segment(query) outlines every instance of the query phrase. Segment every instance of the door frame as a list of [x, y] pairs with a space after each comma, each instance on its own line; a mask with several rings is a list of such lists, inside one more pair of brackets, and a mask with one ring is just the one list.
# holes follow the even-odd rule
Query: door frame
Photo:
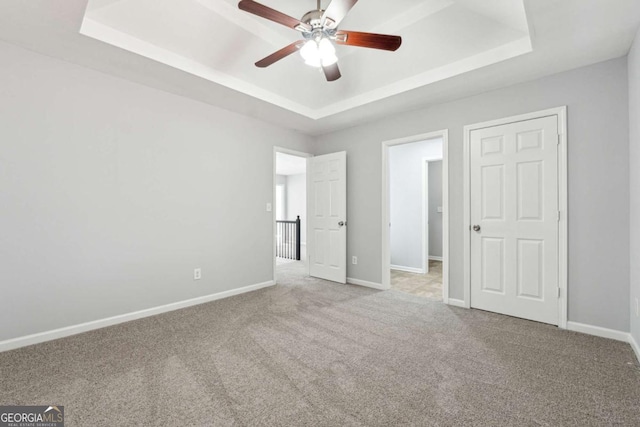
[[[382, 253], [382, 289], [391, 289], [390, 278], [391, 265], [390, 254], [390, 202], [389, 149], [393, 146], [435, 139], [442, 138], [442, 159], [443, 215], [443, 301], [446, 305], [449, 300], [449, 174], [449, 160], [448, 129], [436, 131], [382, 142], [382, 213], [381, 217]], [[424, 240], [424, 230], [422, 234]]]
[[422, 207], [423, 211], [422, 218], [422, 225], [423, 229], [422, 238], [422, 251], [423, 253], [422, 268], [423, 275], [429, 272], [430, 249], [429, 240], [430, 235], [429, 228], [430, 219], [429, 208], [429, 198], [430, 194], [429, 189], [429, 163], [439, 161], [443, 161], [443, 159], [438, 157], [432, 157], [428, 156], [426, 157], [422, 157], [422, 183], [423, 187], [422, 192]]
[[470, 150], [471, 131], [552, 116], [558, 117], [558, 131], [559, 135], [558, 154], [558, 207], [559, 211], [558, 246], [558, 285], [559, 289], [558, 308], [558, 328], [567, 329], [568, 297], [568, 170], [567, 145], [568, 140], [567, 129], [567, 106], [560, 107], [464, 126], [463, 165], [463, 214], [464, 222], [463, 227], [464, 239], [464, 299], [456, 304], [466, 308], [471, 308], [471, 197], [470, 169], [471, 167]]
[[[276, 211], [275, 207], [276, 199], [276, 181], [277, 153], [282, 153], [305, 158], [313, 157], [312, 154], [277, 146], [274, 146], [273, 151], [273, 156], [272, 161], [273, 165], [272, 176], [272, 200], [271, 204], [272, 208], [272, 249], [273, 281], [276, 284], [276, 232], [277, 234], [276, 225]], [[307, 276], [309, 273], [309, 246], [306, 249], [306, 256], [305, 263]], [[307, 220], [305, 226], [307, 230], [306, 234], [309, 235], [309, 228], [308, 230], [309, 221]], [[308, 208], [308, 192], [307, 195], [307, 199], [305, 202]]]
[[421, 159], [422, 165], [422, 253], [423, 257], [422, 262], [422, 273], [426, 275], [429, 271], [429, 265], [428, 261], [429, 257], [429, 179], [428, 175], [429, 171], [429, 158], [425, 157]]

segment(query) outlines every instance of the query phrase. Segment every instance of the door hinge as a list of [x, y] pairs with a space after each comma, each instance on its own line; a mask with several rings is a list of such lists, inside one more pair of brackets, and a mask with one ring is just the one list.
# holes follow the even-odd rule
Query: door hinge
[[561, 294], [561, 289], [562, 288], [558, 287], [558, 297], [559, 299], [562, 295]]
[[557, 145], [560, 145], [561, 141], [561, 136], [559, 133], [557, 136]]
[[557, 221], [560, 222], [561, 218], [561, 211], [558, 211], [557, 214]]

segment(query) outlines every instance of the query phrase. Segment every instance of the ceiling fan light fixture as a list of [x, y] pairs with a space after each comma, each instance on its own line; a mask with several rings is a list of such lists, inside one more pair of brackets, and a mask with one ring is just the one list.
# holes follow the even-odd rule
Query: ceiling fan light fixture
[[315, 67], [321, 67], [321, 58], [319, 49], [318, 44], [315, 40], [308, 40], [300, 50], [301, 55], [307, 65]]
[[338, 60], [335, 48], [330, 40], [326, 38], [322, 38], [319, 42], [312, 40], [307, 41], [300, 51], [300, 53], [307, 65], [315, 67], [324, 67], [335, 64]]

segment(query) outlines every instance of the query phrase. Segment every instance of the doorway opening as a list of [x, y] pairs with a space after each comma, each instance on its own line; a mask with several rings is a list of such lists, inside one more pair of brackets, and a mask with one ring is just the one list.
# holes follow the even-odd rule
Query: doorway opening
[[309, 154], [277, 147], [274, 150], [274, 204], [273, 215], [274, 237], [274, 280], [279, 280], [286, 276], [306, 276], [308, 271], [307, 262], [307, 161]]
[[448, 134], [446, 130], [383, 143], [383, 173], [385, 189], [383, 195], [383, 286], [387, 288], [434, 300], [448, 302], [448, 157], [447, 140]]

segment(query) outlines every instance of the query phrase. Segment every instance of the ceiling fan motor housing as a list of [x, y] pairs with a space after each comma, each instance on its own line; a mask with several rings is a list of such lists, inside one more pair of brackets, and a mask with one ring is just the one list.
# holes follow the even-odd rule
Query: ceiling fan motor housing
[[325, 11], [323, 10], [313, 10], [308, 12], [301, 18], [301, 22], [305, 23], [309, 25], [314, 29], [318, 29], [322, 28], [322, 18]]
[[328, 38], [333, 39], [336, 33], [336, 29], [330, 28], [323, 24], [322, 20], [325, 10], [313, 10], [308, 12], [301, 18], [301, 22], [309, 25], [312, 27], [312, 31], [303, 32], [303, 35], [306, 39], [319, 41], [323, 38]]

